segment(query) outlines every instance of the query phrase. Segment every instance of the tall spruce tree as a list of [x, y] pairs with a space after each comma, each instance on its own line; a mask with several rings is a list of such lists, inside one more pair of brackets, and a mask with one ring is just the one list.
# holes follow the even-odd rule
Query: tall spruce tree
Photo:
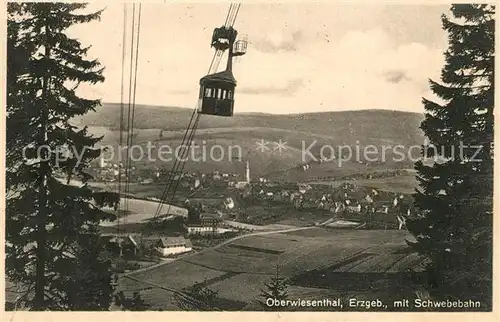
[[431, 166], [428, 162], [417, 161], [416, 167], [421, 188], [415, 192], [415, 205], [419, 211], [419, 217], [408, 220], [407, 226], [418, 242], [410, 244], [423, 254], [428, 255], [432, 262], [430, 273], [432, 285], [437, 286], [445, 285], [463, 272], [470, 272], [490, 279], [492, 268], [492, 249], [493, 145], [494, 71], [494, 33], [495, 25], [493, 5], [475, 4], [458, 4], [451, 6], [452, 17], [442, 16], [443, 29], [448, 33], [449, 47], [445, 53], [445, 64], [442, 70], [440, 83], [430, 80], [430, 88], [444, 103], [423, 99], [426, 112], [421, 128], [427, 136], [430, 144], [423, 147], [423, 154], [435, 161]]
[[[105, 205], [110, 205], [111, 200], [104, 198], [89, 188], [86, 183], [90, 177], [86, 172], [90, 162], [99, 156], [100, 150], [94, 146], [100, 139], [89, 134], [86, 128], [79, 128], [71, 124], [72, 118], [88, 113], [100, 104], [100, 100], [90, 100], [78, 96], [76, 90], [81, 83], [95, 84], [104, 80], [103, 69], [98, 60], [89, 60], [85, 58], [89, 47], [85, 47], [76, 39], [70, 38], [66, 32], [69, 27], [99, 19], [101, 12], [87, 14], [82, 11], [87, 5], [76, 3], [8, 3], [7, 109], [7, 143], [6, 176], [7, 194], [6, 217], [6, 274], [10, 281], [24, 288], [23, 305], [34, 310], [108, 310], [112, 299], [113, 287], [109, 261], [101, 256], [103, 249], [97, 226], [103, 220], [112, 218], [100, 209]], [[84, 182], [83, 186], [72, 186], [67, 184], [71, 178], [78, 178]]]
[[220, 301], [219, 294], [218, 292], [211, 289], [207, 286], [204, 285], [204, 283], [196, 282], [195, 284], [189, 287], [185, 290], [184, 294], [175, 294], [175, 300], [178, 306], [182, 309], [188, 311], [215, 311], [219, 310], [218, 305]]
[[270, 281], [264, 283], [264, 287], [261, 291], [259, 303], [262, 308], [269, 311], [281, 309], [279, 305], [275, 306], [269, 306], [267, 302], [269, 299], [282, 301], [288, 299], [288, 283], [286, 278], [280, 276], [279, 271], [279, 265], [276, 268], [276, 275], [272, 277]]
[[141, 297], [140, 292], [134, 291], [131, 298], [126, 298], [122, 290], [115, 295], [115, 299], [114, 303], [120, 307], [124, 311], [146, 311], [151, 308], [151, 305], [144, 301]]

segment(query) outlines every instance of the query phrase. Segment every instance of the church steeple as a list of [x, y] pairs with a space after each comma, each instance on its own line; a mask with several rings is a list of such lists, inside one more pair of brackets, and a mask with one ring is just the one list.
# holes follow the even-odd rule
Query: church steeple
[[246, 164], [246, 182], [249, 183], [250, 183], [250, 173], [249, 162], [247, 159]]

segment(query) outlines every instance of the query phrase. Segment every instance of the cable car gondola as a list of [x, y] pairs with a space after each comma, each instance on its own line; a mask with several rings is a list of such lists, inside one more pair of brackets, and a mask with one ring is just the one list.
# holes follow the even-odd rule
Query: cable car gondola
[[200, 81], [201, 114], [205, 114], [223, 116], [233, 116], [234, 97], [234, 93], [236, 85], [236, 81], [231, 71], [225, 71], [205, 76]]
[[203, 114], [230, 117], [233, 116], [235, 88], [237, 84], [232, 72], [232, 61], [233, 57], [244, 55], [246, 53], [247, 41], [243, 40], [236, 41], [237, 32], [234, 28], [223, 26], [215, 29], [212, 38], [211, 46], [220, 51], [219, 56], [225, 50], [229, 49], [228, 59], [225, 71], [207, 75], [200, 79], [199, 106], [198, 114]]

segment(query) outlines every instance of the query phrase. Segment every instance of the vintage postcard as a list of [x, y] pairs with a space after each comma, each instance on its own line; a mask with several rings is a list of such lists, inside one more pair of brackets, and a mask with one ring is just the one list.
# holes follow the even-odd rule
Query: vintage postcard
[[6, 38], [5, 171], [5, 312], [14, 317], [26, 311], [108, 311], [325, 312], [395, 312], [493, 312], [493, 218], [495, 5], [471, 3], [323, 2], [169, 2], [7, 2]]

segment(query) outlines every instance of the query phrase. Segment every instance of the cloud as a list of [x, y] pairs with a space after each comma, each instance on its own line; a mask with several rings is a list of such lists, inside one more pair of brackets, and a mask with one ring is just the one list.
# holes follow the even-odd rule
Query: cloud
[[406, 72], [399, 70], [394, 70], [392, 71], [387, 71], [384, 75], [385, 80], [391, 83], [397, 84], [405, 80], [407, 81], [411, 81], [411, 78], [406, 75]]
[[[278, 113], [323, 111], [374, 108], [391, 108], [422, 112], [421, 96], [429, 96], [428, 78], [439, 79], [444, 48], [435, 48], [426, 43], [414, 40], [409, 32], [404, 42], [395, 38], [369, 7], [351, 7], [351, 14], [361, 15], [363, 19], [353, 20], [345, 10], [338, 12], [332, 21], [331, 12], [308, 4], [300, 8], [282, 4], [280, 8], [245, 7], [238, 19], [238, 30], [248, 34], [249, 43], [248, 52], [233, 65], [233, 72], [238, 82], [236, 90], [236, 110], [242, 112], [269, 112]], [[137, 101], [143, 104], [190, 106], [197, 102], [200, 78], [204, 76], [213, 56], [213, 49], [208, 45], [212, 35], [212, 27], [221, 24], [217, 17], [221, 8], [208, 5], [194, 6], [188, 16], [182, 6], [160, 4], [144, 6], [137, 90]], [[106, 67], [106, 82], [85, 89], [85, 96], [101, 98], [105, 101], [119, 101], [121, 78], [121, 26], [116, 17], [122, 17], [122, 7], [110, 5], [101, 22], [82, 26], [75, 36], [81, 39], [85, 45], [92, 45], [89, 56], [99, 58]], [[301, 31], [304, 12], [315, 21]], [[421, 33], [437, 33], [442, 32], [423, 25]], [[223, 57], [219, 71], [226, 65]], [[401, 23], [394, 17], [395, 28]]]
[[276, 53], [281, 51], [288, 52], [295, 52], [299, 50], [301, 43], [304, 39], [304, 34], [300, 31], [295, 31], [286, 38], [281, 34], [272, 34], [264, 38], [255, 40], [251, 42], [251, 45], [258, 51], [265, 53]]
[[[427, 79], [438, 77], [443, 63], [442, 50], [432, 48], [420, 43], [397, 44], [381, 27], [367, 30], [352, 30], [335, 40], [329, 42], [316, 38], [316, 42], [302, 41], [299, 51], [266, 53], [249, 51], [248, 60], [241, 63], [237, 78], [243, 86], [257, 89], [253, 92], [240, 91], [237, 104], [239, 108], [251, 111], [259, 111], [266, 103], [275, 113], [361, 109], [395, 109], [422, 112], [421, 97], [429, 95]], [[284, 89], [289, 79], [301, 79], [303, 84], [288, 96], [270, 96], [261, 88]]]
[[289, 80], [285, 87], [278, 87], [272, 86], [266, 87], [262, 86], [248, 87], [249, 86], [238, 89], [238, 92], [243, 94], [266, 95], [264, 94], [273, 95], [288, 95], [293, 94], [299, 91], [304, 85], [303, 80], [299, 79]]

